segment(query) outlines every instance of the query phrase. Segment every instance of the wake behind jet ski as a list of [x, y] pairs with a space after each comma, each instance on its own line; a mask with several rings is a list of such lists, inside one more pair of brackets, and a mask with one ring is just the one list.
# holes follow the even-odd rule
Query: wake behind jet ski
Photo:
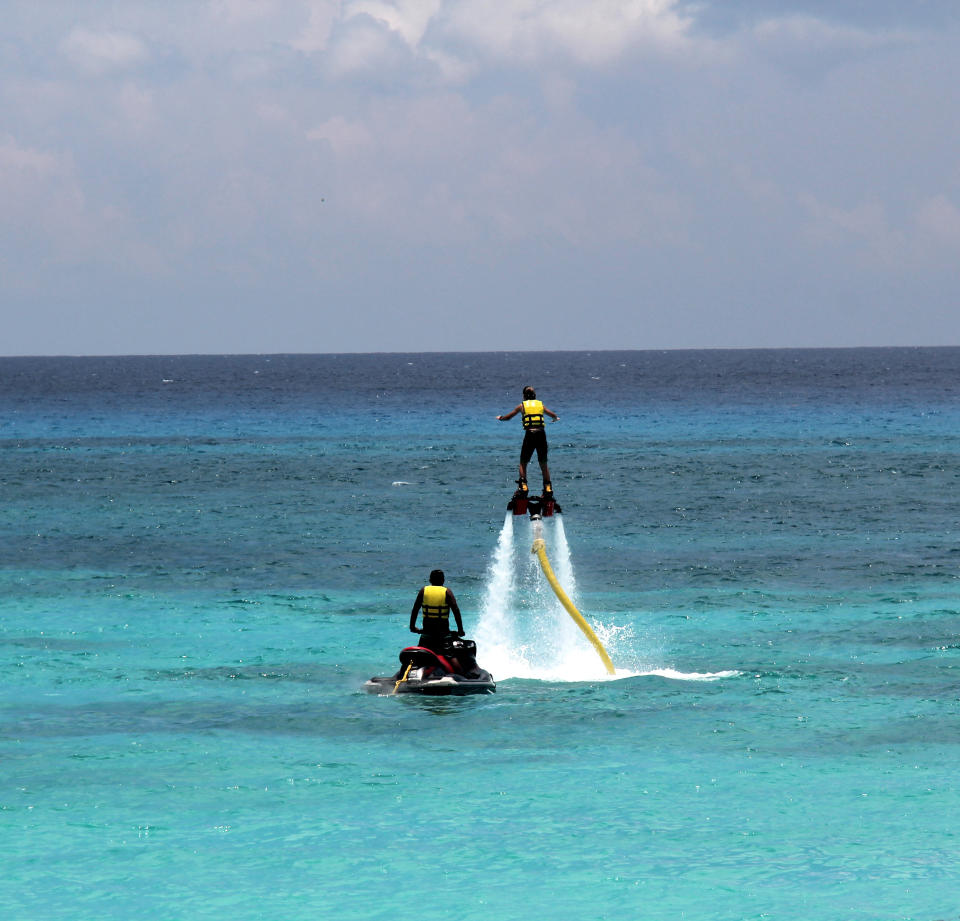
[[556, 501], [553, 492], [551, 484], [547, 483], [542, 496], [530, 496], [526, 480], [521, 476], [517, 481], [518, 487], [508, 503], [507, 509], [512, 511], [515, 516], [529, 514], [530, 520], [538, 520], [544, 517], [550, 517], [556, 513], [562, 513], [562, 509]]
[[462, 695], [480, 693], [495, 693], [496, 685], [490, 673], [479, 666], [476, 660], [476, 645], [472, 640], [461, 638], [451, 633], [443, 654], [421, 646], [403, 648], [399, 655], [401, 667], [394, 675], [387, 677], [372, 677], [362, 686], [367, 692], [382, 695], [413, 693], [425, 695]]

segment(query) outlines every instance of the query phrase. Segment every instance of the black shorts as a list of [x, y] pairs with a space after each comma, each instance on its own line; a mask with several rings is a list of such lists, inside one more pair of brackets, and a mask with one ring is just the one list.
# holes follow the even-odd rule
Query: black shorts
[[532, 457], [535, 450], [540, 464], [546, 463], [548, 454], [548, 447], [545, 430], [543, 428], [526, 431], [522, 445], [520, 460], [521, 465], [526, 465]]
[[421, 633], [419, 640], [418, 645], [425, 648], [442, 655], [446, 654], [453, 636], [449, 630], [445, 632], [439, 632]]

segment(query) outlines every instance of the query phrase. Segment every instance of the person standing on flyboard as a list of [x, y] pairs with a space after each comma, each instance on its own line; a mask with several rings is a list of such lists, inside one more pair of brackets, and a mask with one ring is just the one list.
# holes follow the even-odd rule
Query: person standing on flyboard
[[550, 416], [554, 422], [560, 418], [536, 398], [536, 393], [533, 387], [527, 385], [523, 390], [523, 401], [507, 414], [497, 416], [498, 421], [506, 421], [521, 413], [524, 431], [524, 438], [522, 443], [519, 470], [520, 477], [519, 482], [520, 488], [523, 493], [527, 492], [526, 472], [528, 463], [536, 452], [543, 479], [543, 498], [546, 500], [554, 498], [548, 465], [548, 447], [544, 424], [544, 416]]

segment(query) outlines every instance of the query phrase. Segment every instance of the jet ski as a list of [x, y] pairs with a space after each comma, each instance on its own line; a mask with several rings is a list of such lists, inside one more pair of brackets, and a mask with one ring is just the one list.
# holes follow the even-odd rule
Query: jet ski
[[402, 649], [399, 655], [401, 667], [392, 677], [372, 677], [362, 686], [367, 692], [382, 695], [409, 693], [428, 695], [462, 695], [478, 693], [495, 693], [496, 685], [492, 676], [478, 665], [476, 659], [476, 644], [471, 640], [452, 637], [444, 646], [444, 653], [439, 653], [423, 646], [413, 646]]
[[556, 502], [552, 487], [549, 483], [545, 486], [543, 496], [530, 496], [526, 480], [521, 477], [517, 481], [518, 487], [508, 503], [507, 509], [512, 511], [515, 516], [521, 516], [528, 513], [531, 520], [539, 520], [562, 512], [560, 505]]

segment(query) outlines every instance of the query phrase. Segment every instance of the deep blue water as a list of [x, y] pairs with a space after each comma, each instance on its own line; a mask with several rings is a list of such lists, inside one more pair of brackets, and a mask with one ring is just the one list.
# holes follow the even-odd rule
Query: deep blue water
[[[960, 730], [957, 478], [960, 453], [960, 349], [917, 349], [0, 359], [0, 863], [0, 901], [14, 918], [384, 918], [425, 910], [469, 919], [959, 919], [955, 761]], [[371, 697], [358, 690], [366, 676], [393, 672], [415, 591], [441, 566], [499, 686], [493, 697], [437, 701]], [[530, 524], [504, 521], [521, 439], [519, 422], [497, 423], [529, 382], [562, 421], [548, 427], [553, 481], [565, 514], [544, 531], [560, 575], [619, 669], [614, 680], [545, 590], [529, 554]]]

